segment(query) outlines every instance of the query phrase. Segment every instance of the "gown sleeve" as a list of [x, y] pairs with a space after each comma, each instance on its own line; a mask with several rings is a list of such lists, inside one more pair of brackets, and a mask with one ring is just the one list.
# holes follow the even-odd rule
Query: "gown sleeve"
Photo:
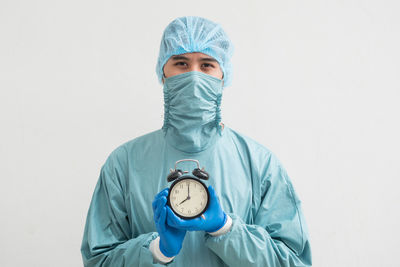
[[312, 266], [311, 251], [307, 228], [303, 213], [300, 206], [300, 201], [294, 190], [291, 182], [286, 172], [277, 159], [269, 161], [263, 172], [263, 181], [261, 187], [261, 200], [252, 224], [245, 223], [243, 219], [233, 213], [228, 213], [232, 219], [233, 223], [230, 231], [223, 235], [215, 237], [206, 234], [206, 246], [219, 256], [227, 265], [232, 267], [237, 266], [243, 267], [248, 266], [299, 266]]
[[111, 154], [101, 170], [99, 179], [95, 188], [87, 216], [81, 248], [81, 252], [83, 260], [84, 266], [96, 267], [149, 266], [163, 266], [153, 262], [152, 254], [149, 248], [150, 242], [159, 235], [155, 232], [151, 232], [139, 235], [132, 238], [132, 232], [124, 200], [123, 183], [123, 170], [118, 166], [114, 166]]

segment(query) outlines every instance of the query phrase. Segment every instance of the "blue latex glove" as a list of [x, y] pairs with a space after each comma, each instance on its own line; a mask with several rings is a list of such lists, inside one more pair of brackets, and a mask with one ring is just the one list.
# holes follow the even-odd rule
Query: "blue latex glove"
[[165, 256], [170, 257], [174, 256], [178, 254], [182, 247], [182, 244], [187, 230], [174, 228], [168, 225], [166, 221], [167, 213], [167, 196], [170, 188], [166, 188], [158, 193], [155, 197], [152, 203], [155, 224], [160, 237], [160, 250]]
[[182, 219], [175, 215], [171, 209], [167, 205], [167, 212], [168, 210], [167, 218], [167, 222], [171, 227], [192, 231], [199, 231], [214, 232], [218, 230], [223, 227], [226, 222], [227, 218], [226, 213], [222, 210], [218, 196], [217, 196], [213, 187], [209, 185], [208, 189], [210, 194], [210, 201], [209, 205], [207, 209], [203, 214], [206, 218], [199, 217], [192, 219]]

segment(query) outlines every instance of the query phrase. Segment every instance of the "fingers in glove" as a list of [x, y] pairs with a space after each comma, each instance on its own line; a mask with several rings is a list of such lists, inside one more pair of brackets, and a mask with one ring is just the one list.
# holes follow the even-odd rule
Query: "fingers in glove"
[[203, 223], [200, 218], [196, 218], [188, 220], [186, 219], [184, 220], [175, 215], [171, 209], [168, 206], [166, 207], [167, 211], [167, 224], [175, 228], [188, 230], [190, 231], [197, 230], [199, 225]]
[[210, 197], [212, 197], [216, 198], [217, 196], [214, 188], [210, 185], [208, 187], [209, 194], [210, 192]]
[[169, 188], [166, 188], [164, 189], [157, 194], [154, 198], [154, 200], [159, 198], [163, 196], [167, 196], [169, 191]]
[[167, 202], [167, 198], [164, 196], [161, 197], [155, 201], [155, 205], [154, 216], [155, 221], [158, 222], [160, 219], [160, 215], [163, 208], [165, 208]]
[[167, 231], [166, 230], [166, 214], [167, 212], [166, 207], [163, 207], [160, 212], [160, 219], [158, 223], [159, 223], [160, 229], [163, 232]]
[[218, 196], [217, 193], [216, 193], [214, 188], [210, 185], [209, 187], [208, 185], [208, 189], [210, 194], [210, 198], [212, 202], [214, 201], [220, 205], [220, 201]]
[[152, 203], [153, 210], [155, 210], [157, 205], [157, 199], [158, 201], [161, 197], [165, 196], [165, 198], [168, 194], [169, 190], [169, 188], [165, 188], [156, 195]]

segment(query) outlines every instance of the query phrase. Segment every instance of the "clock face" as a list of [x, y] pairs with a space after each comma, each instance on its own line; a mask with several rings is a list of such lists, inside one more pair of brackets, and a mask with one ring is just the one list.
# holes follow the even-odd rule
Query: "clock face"
[[197, 179], [190, 177], [186, 177], [180, 179], [176, 181], [171, 185], [168, 197], [168, 203], [174, 212], [180, 217], [185, 219], [194, 218], [199, 216], [206, 210], [208, 206], [209, 194], [207, 187], [203, 183]]

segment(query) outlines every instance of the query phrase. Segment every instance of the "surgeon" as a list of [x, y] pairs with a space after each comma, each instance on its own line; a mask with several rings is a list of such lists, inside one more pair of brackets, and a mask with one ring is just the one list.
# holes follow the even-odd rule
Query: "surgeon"
[[[223, 89], [231, 83], [232, 77], [231, 59], [233, 48], [231, 42], [220, 25], [201, 17], [180, 17], [171, 22], [165, 30], [162, 38], [156, 70], [159, 80], [163, 84], [164, 102], [164, 123], [162, 128], [122, 144], [111, 153], [102, 167], [88, 212], [81, 249], [84, 266], [189, 266], [193, 267], [202, 266], [312, 266], [308, 232], [300, 201], [282, 164], [270, 150], [250, 138], [240, 134], [221, 122], [220, 106]], [[183, 219], [177, 216], [166, 203], [170, 185], [166, 177], [179, 159], [197, 159], [211, 176], [207, 182], [210, 198], [209, 206], [202, 216], [194, 219]], [[195, 168], [192, 162], [186, 161], [179, 167], [189, 171]]]

